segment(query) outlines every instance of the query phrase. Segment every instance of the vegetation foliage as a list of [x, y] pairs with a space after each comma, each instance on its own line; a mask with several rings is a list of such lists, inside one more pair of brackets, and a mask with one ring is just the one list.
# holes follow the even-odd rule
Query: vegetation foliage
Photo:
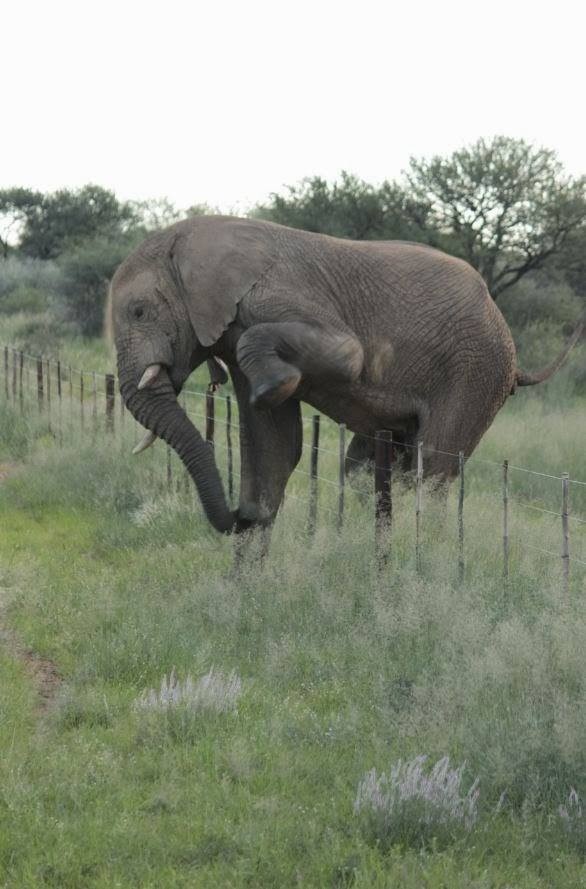
[[[174, 489], [165, 486], [167, 451], [158, 443], [138, 460], [129, 456], [136, 437], [131, 418], [113, 440], [63, 404], [63, 442], [33, 401], [21, 410], [0, 398], [0, 596], [0, 636], [55, 662], [62, 681], [48, 709], [41, 711], [31, 666], [4, 646], [0, 654], [0, 884], [31, 889], [110, 889], [111, 885], [151, 887], [288, 886], [548, 889], [582, 885], [586, 879], [585, 779], [586, 622], [583, 611], [586, 548], [586, 487], [571, 486], [573, 572], [568, 603], [560, 596], [559, 523], [559, 473], [586, 480], [583, 344], [549, 384], [510, 399], [467, 467], [465, 513], [466, 574], [458, 584], [455, 491], [443, 506], [424, 493], [422, 572], [415, 571], [413, 493], [406, 481], [395, 480], [392, 560], [380, 571], [373, 555], [372, 499], [347, 489], [345, 528], [333, 531], [337, 473], [335, 428], [322, 423], [320, 473], [335, 484], [320, 483], [320, 520], [313, 544], [306, 539], [306, 461], [293, 479], [262, 570], [253, 557], [238, 578], [231, 573], [231, 542], [214, 534], [203, 520], [173, 456]], [[554, 156], [513, 140], [493, 140], [442, 159], [412, 162], [403, 182], [373, 186], [345, 173], [336, 183], [308, 179], [253, 212], [276, 221], [350, 238], [406, 238], [435, 244], [469, 260], [488, 278], [515, 335], [524, 368], [541, 367], [554, 356], [582, 309], [585, 291], [583, 183], [566, 178]], [[99, 334], [107, 282], [119, 260], [149, 230], [174, 221], [178, 212], [167, 201], [127, 204], [95, 186], [46, 197], [22, 188], [0, 191], [0, 340], [36, 354], [60, 355], [63, 367], [112, 370], [113, 356]], [[513, 466], [534, 466], [543, 476], [511, 471], [511, 578], [505, 588], [501, 571], [500, 463], [505, 456]], [[215, 449], [222, 471], [226, 454], [220, 440]]]

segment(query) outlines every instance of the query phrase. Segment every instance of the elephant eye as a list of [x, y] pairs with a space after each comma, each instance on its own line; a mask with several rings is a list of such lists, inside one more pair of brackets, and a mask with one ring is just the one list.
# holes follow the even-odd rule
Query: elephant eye
[[143, 317], [144, 313], [144, 307], [140, 306], [136, 306], [133, 313], [135, 318], [139, 319]]

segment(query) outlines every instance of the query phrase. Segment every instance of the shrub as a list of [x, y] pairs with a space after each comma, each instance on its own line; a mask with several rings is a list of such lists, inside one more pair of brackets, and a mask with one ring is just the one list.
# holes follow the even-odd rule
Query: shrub
[[10, 256], [0, 262], [0, 311], [7, 312], [6, 303], [14, 302], [14, 308], [9, 311], [24, 311], [27, 307], [20, 304], [14, 294], [20, 291], [22, 297], [24, 293], [32, 291], [47, 297], [58, 293], [63, 283], [63, 276], [57, 265], [53, 262], [16, 256]]
[[132, 246], [130, 239], [123, 238], [113, 241], [103, 237], [98, 237], [73, 247], [60, 257], [59, 264], [65, 278], [57, 302], [57, 308], [63, 318], [73, 323], [83, 336], [98, 336], [103, 332], [105, 304], [109, 282], [116, 268], [129, 252]]

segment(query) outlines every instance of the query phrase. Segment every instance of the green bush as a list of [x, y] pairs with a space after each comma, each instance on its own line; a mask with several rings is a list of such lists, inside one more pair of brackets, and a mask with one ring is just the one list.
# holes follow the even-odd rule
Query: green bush
[[57, 309], [61, 317], [74, 324], [78, 331], [85, 336], [100, 336], [103, 329], [105, 304], [109, 282], [116, 268], [133, 247], [133, 240], [121, 238], [113, 241], [105, 237], [98, 237], [73, 247], [60, 257], [59, 264], [64, 277], [63, 285], [57, 298]]
[[20, 285], [0, 299], [0, 312], [4, 314], [14, 314], [19, 312], [38, 313], [46, 311], [48, 303], [48, 294], [44, 291], [35, 286], [24, 285]]

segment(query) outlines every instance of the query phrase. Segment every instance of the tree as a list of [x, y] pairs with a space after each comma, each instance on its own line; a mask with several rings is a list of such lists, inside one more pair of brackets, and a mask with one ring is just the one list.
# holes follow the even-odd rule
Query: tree
[[62, 190], [40, 196], [41, 200], [25, 209], [19, 247], [20, 251], [26, 255], [42, 259], [55, 258], [70, 246], [98, 236], [110, 238], [115, 238], [137, 224], [136, 212], [130, 204], [120, 202], [112, 192], [95, 185], [87, 185], [77, 190]]
[[455, 152], [448, 158], [435, 157], [428, 161], [412, 158], [406, 176], [407, 188], [416, 205], [427, 205], [430, 209], [422, 235], [432, 242], [471, 263], [484, 278], [493, 297], [497, 297], [531, 271], [541, 268], [564, 248], [572, 236], [586, 222], [586, 178], [573, 179], [565, 174], [554, 152], [545, 148], [536, 149], [524, 141], [503, 137], [497, 137], [491, 141], [480, 140], [470, 147]]
[[137, 224], [143, 228], [145, 233], [155, 231], [166, 227], [180, 220], [184, 214], [179, 210], [166, 198], [161, 198], [134, 202], [130, 205], [134, 213]]
[[135, 242], [133, 232], [114, 239], [100, 235], [71, 247], [59, 257], [58, 265], [64, 277], [59, 292], [54, 298], [65, 320], [72, 322], [83, 336], [98, 336], [102, 331], [104, 320], [104, 310], [109, 283], [117, 267], [129, 253]]
[[378, 189], [343, 170], [339, 180], [331, 184], [320, 177], [306, 178], [297, 185], [287, 187], [287, 195], [273, 193], [268, 204], [258, 206], [253, 212], [254, 216], [297, 228], [355, 240], [400, 238], [421, 240], [425, 237], [426, 225], [429, 208], [424, 204], [416, 204], [396, 183], [384, 182]]
[[17, 246], [28, 218], [32, 216], [43, 201], [43, 195], [39, 192], [35, 192], [29, 189], [21, 188], [9, 188], [0, 190], [0, 248], [3, 258], [7, 258], [11, 248]]

